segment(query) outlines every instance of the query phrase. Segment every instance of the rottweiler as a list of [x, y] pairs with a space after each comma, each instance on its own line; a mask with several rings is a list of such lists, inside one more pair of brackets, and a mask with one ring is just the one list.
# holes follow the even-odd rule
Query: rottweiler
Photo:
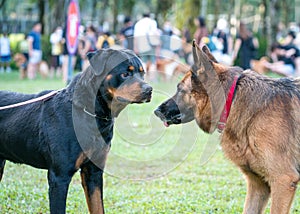
[[271, 213], [289, 213], [300, 177], [300, 78], [284, 78], [274, 79], [249, 70], [244, 71], [238, 67], [230, 67], [222, 65], [216, 61], [206, 46], [200, 48], [193, 42], [193, 49], [194, 65], [179, 84], [175, 95], [163, 103], [155, 110], [155, 114], [164, 121], [165, 126], [173, 124], [186, 123], [194, 120], [203, 131], [211, 133], [217, 130], [221, 133], [221, 145], [224, 153], [241, 171], [245, 176], [247, 183], [247, 194], [244, 206], [244, 213], [263, 213], [270, 197], [272, 199], [271, 206]]
[[[128, 104], [150, 102], [152, 89], [144, 80], [145, 71], [140, 60], [132, 51], [125, 50], [102, 49], [88, 54], [90, 65], [85, 71], [76, 75], [67, 87], [56, 92], [46, 91], [36, 94], [26, 94], [4, 91], [0, 91], [0, 145], [0, 179], [2, 177], [6, 160], [16, 163], [27, 164], [37, 168], [48, 170], [50, 213], [65, 213], [67, 193], [72, 176], [80, 170], [84, 190], [88, 207], [90, 213], [104, 213], [103, 198], [103, 168], [113, 135], [114, 119]], [[76, 126], [84, 126], [88, 134], [82, 138], [88, 142], [81, 143], [77, 138], [83, 134], [76, 132]], [[94, 139], [93, 133], [101, 135], [101, 140], [94, 142], [89, 142], [89, 138]], [[96, 124], [96, 130], [89, 130], [90, 124], [86, 124], [85, 120]], [[31, 101], [42, 96], [44, 98], [31, 103]], [[74, 119], [74, 112], [80, 113], [75, 116], [80, 118]], [[107, 150], [99, 151], [103, 146]], [[24, 101], [30, 102], [23, 105]], [[96, 160], [101, 160], [100, 165]], [[46, 96], [50, 92], [52, 96]], [[92, 94], [94, 97], [87, 96]]]

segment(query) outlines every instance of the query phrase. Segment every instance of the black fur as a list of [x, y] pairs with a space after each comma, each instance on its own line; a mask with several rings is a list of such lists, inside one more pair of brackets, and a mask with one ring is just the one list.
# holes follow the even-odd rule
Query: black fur
[[[6, 159], [15, 163], [27, 164], [34, 167], [48, 170], [49, 195], [50, 209], [50, 213], [65, 213], [67, 192], [72, 177], [77, 170], [81, 169], [82, 180], [86, 193], [90, 212], [95, 212], [94, 207], [103, 207], [96, 212], [104, 213], [103, 202], [90, 200], [97, 188], [101, 191], [101, 199], [102, 199], [103, 179], [103, 170], [99, 168], [86, 156], [82, 156], [83, 152], [75, 134], [72, 118], [72, 106], [74, 90], [79, 81], [87, 73], [83, 73], [77, 75], [68, 86], [50, 98], [30, 104], [5, 110], [0, 110], [0, 180], [3, 174], [4, 165]], [[127, 72], [128, 64], [134, 64], [135, 69], [132, 73], [131, 77], [127, 78], [128, 84], [132, 82], [139, 82], [146, 91], [141, 90], [140, 92], [149, 102], [151, 95], [150, 87], [143, 80], [143, 74], [139, 69], [141, 65], [139, 61], [131, 59], [123, 62], [108, 74], [111, 78], [103, 81], [102, 85], [97, 88], [99, 88], [95, 102], [95, 118], [99, 131], [103, 137], [107, 145], [110, 145], [113, 134], [113, 116], [111, 110], [111, 103], [114, 98], [107, 90], [108, 87], [117, 89], [126, 80], [119, 77], [122, 73]], [[34, 98], [39, 97], [51, 91], [46, 91], [36, 94], [24, 94], [12, 92], [0, 91], [0, 106], [4, 106], [17, 103]], [[123, 109], [128, 103], [122, 105]], [[98, 151], [90, 151], [94, 154]], [[134, 100], [137, 102], [144, 100]]]

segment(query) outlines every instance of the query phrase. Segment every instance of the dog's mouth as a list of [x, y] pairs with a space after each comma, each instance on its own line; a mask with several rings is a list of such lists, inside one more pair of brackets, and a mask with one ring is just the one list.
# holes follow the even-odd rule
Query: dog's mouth
[[122, 103], [129, 104], [136, 104], [147, 103], [151, 101], [152, 96], [150, 95], [145, 95], [143, 96], [142, 96], [136, 99], [133, 99], [133, 100], [119, 96], [116, 97], [117, 100]]
[[182, 120], [182, 116], [184, 115], [180, 114], [173, 115], [169, 118], [167, 118], [161, 111], [157, 110], [154, 111], [154, 112], [156, 116], [160, 118], [162, 121], [165, 127], [168, 127], [173, 124], [181, 124]]
[[[145, 84], [138, 90], [131, 90], [123, 91], [122, 93], [122, 89], [120, 89], [120, 93], [116, 93], [114, 94], [115, 100], [116, 100], [121, 103], [128, 104], [134, 104], [134, 103], [138, 104], [143, 103], [147, 103], [151, 101], [152, 95], [152, 87], [146, 84]], [[125, 90], [124, 88], [123, 90]]]

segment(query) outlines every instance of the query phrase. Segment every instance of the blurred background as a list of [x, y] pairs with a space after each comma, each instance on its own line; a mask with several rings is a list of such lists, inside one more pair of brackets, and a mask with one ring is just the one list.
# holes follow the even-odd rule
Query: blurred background
[[[200, 16], [205, 17], [209, 31], [212, 31], [216, 23], [219, 18], [224, 18], [228, 21], [231, 35], [236, 35], [240, 20], [250, 25], [253, 32], [258, 36], [260, 43], [260, 55], [264, 55], [273, 42], [276, 40], [276, 33], [284, 27], [287, 29], [292, 25], [298, 26], [300, 19], [300, 0], [287, 0], [283, 1], [279, 0], [216, 0], [212, 1], [204, 0], [133, 0], [78, 0], [79, 4], [81, 17], [81, 24], [84, 26], [93, 25], [116, 34], [122, 29], [125, 17], [130, 16], [133, 22], [138, 21], [145, 11], [151, 12], [161, 27], [166, 20], [171, 22], [173, 26], [181, 31], [187, 28], [193, 33], [196, 27], [193, 22], [194, 18]], [[34, 22], [38, 21], [42, 23], [42, 35], [49, 36], [57, 26], [64, 26], [69, 0], [0, 0], [0, 32], [8, 32], [11, 34], [25, 34], [29, 32]], [[12, 40], [12, 48], [17, 47]], [[49, 39], [44, 39], [46, 43]], [[47, 53], [47, 49], [43, 52]]]

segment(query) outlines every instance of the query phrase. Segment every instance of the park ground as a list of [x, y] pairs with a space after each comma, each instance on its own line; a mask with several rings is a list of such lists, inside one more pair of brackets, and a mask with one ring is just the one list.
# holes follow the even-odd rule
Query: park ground
[[[233, 213], [242, 213], [246, 189], [246, 185], [243, 176], [235, 166], [223, 156], [217, 137], [212, 137], [194, 128], [186, 128], [189, 124], [182, 126], [172, 126], [167, 129], [153, 115], [153, 110], [167, 97], [163, 94], [172, 94], [176, 87], [176, 81], [168, 83], [161, 82], [152, 84], [154, 90], [152, 103], [131, 106], [116, 121], [116, 129], [108, 162], [108, 172], [104, 176], [104, 205], [107, 213], [204, 213]], [[48, 198], [47, 172], [24, 165], [15, 164], [7, 162], [3, 179], [0, 185], [0, 213], [12, 214], [19, 213], [49, 213]], [[0, 90], [7, 90], [28, 93], [35, 93], [47, 89], [59, 89], [65, 87], [60, 79], [55, 79], [19, 80], [17, 72], [13, 72], [9, 74], [0, 74]], [[70, 185], [67, 203], [67, 213], [88, 213], [79, 173], [76, 173]], [[165, 173], [156, 173], [160, 177], [150, 178], [158, 167], [150, 169], [141, 167], [146, 160], [158, 158], [162, 150], [166, 154], [176, 146], [184, 153], [183, 157], [164, 159], [162, 163], [156, 160], [156, 164], [165, 168]], [[156, 142], [156, 146], [141, 149], [135, 139], [141, 139], [149, 129], [153, 130], [153, 136], [160, 130], [165, 130]], [[134, 159], [141, 163], [139, 172], [129, 170], [120, 163], [114, 163], [118, 155], [124, 159]], [[294, 200], [292, 213], [300, 213], [299, 191]], [[129, 118], [129, 129], [135, 129], [125, 133], [123, 129], [123, 118]], [[179, 142], [180, 136], [186, 136], [186, 140], [191, 142], [185, 142], [187, 148]], [[124, 179], [125, 175], [136, 179], [134, 180]], [[135, 142], [135, 146], [129, 142], [128, 138]], [[269, 213], [269, 204], [266, 212]]]

